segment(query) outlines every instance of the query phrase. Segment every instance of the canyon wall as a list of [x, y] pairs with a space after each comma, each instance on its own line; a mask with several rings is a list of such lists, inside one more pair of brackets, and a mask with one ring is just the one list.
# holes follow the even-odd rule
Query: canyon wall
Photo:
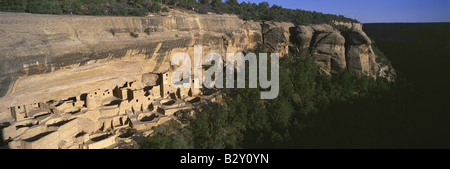
[[341, 24], [349, 28], [349, 30], [345, 32], [340, 32], [329, 25], [324, 24], [314, 25], [302, 25], [294, 28], [293, 34], [295, 42], [299, 46], [300, 50], [310, 52], [312, 57], [315, 59], [322, 71], [327, 74], [346, 70], [360, 74], [370, 75], [370, 76], [376, 77], [378, 73], [380, 65], [376, 61], [376, 57], [377, 57], [371, 47], [371, 40], [362, 30], [360, 24]]
[[[12, 106], [17, 103], [24, 104], [31, 103], [40, 100], [60, 99], [88, 92], [98, 88], [111, 88], [118, 84], [139, 79], [141, 75], [150, 72], [159, 73], [168, 71], [170, 67], [170, 57], [177, 52], [184, 52], [193, 56], [193, 45], [203, 45], [203, 53], [216, 52], [225, 57], [225, 53], [235, 53], [253, 48], [262, 41], [260, 23], [254, 22], [246, 22], [233, 15], [205, 15], [174, 13], [164, 16], [130, 17], [85, 16], [42, 15], [19, 13], [8, 13], [0, 12], [0, 40], [0, 80], [1, 108]], [[131, 32], [138, 34], [138, 38], [130, 36]]]
[[[35, 103], [39, 101], [56, 100], [91, 92], [92, 90], [113, 88], [119, 84], [136, 80], [141, 81], [146, 73], [161, 73], [171, 70], [170, 58], [174, 53], [181, 52], [188, 53], [192, 58], [194, 45], [203, 45], [203, 53], [216, 52], [225, 57], [225, 53], [233, 53], [250, 50], [264, 43], [270, 49], [275, 52], [279, 52], [282, 56], [286, 55], [293, 43], [300, 44], [301, 49], [308, 49], [319, 64], [323, 72], [330, 73], [347, 69], [352, 71], [375, 76], [377, 69], [376, 57], [370, 47], [370, 40], [360, 29], [356, 29], [347, 35], [342, 34], [328, 25], [309, 25], [296, 27], [290, 23], [244, 21], [233, 15], [224, 15], [210, 14], [206, 15], [175, 12], [163, 15], [139, 17], [86, 16], [68, 15], [42, 15], [36, 14], [0, 12], [0, 85], [0, 109], [3, 110], [14, 105]], [[137, 37], [130, 36], [133, 32]]]

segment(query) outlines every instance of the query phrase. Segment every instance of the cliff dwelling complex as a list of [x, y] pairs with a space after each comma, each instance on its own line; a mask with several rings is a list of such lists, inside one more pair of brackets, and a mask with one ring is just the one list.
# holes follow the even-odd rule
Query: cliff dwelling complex
[[174, 113], [179, 110], [190, 109], [196, 105], [210, 102], [214, 102], [220, 99], [220, 94], [213, 89], [201, 91], [200, 89], [192, 88], [187, 89], [183, 88], [176, 89], [171, 86], [170, 79], [170, 73], [164, 73], [160, 74], [148, 74], [143, 77], [154, 79], [155, 86], [147, 86], [141, 81], [126, 82], [123, 86], [119, 86], [109, 89], [98, 89], [91, 92], [57, 101], [52, 100], [45, 102], [41, 102], [15, 106], [8, 108], [15, 123], [3, 129], [3, 139], [10, 141], [8, 144], [9, 148], [43, 149], [64, 148], [87, 148], [91, 149], [106, 148], [115, 148], [119, 142], [129, 141], [132, 130], [149, 134], [152, 130], [154, 126], [161, 124], [171, 119], [177, 119]]

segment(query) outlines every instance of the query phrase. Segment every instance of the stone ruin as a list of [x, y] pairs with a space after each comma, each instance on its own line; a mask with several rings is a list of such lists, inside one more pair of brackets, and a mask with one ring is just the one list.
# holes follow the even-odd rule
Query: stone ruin
[[171, 72], [158, 74], [149, 74], [151, 82], [136, 81], [132, 82], [127, 82], [122, 86], [117, 86], [112, 89], [100, 89], [77, 96], [57, 101], [53, 100], [23, 105], [17, 105], [1, 112], [0, 121], [2, 129], [2, 139], [4, 148], [19, 149], [91, 149], [118, 148], [119, 143], [132, 143], [131, 135], [138, 133], [148, 137], [153, 131], [153, 127], [165, 123], [171, 119], [178, 120], [174, 113], [180, 110], [190, 109], [194, 106], [220, 101], [222, 95], [214, 89], [182, 88], [177, 89], [171, 86]]

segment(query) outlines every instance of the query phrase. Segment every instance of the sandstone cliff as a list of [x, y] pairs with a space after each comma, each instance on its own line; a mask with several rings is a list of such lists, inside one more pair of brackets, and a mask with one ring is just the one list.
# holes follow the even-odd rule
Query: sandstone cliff
[[294, 37], [301, 50], [310, 52], [312, 57], [314, 57], [322, 70], [327, 74], [347, 69], [350, 71], [362, 74], [374, 76], [378, 75], [379, 65], [375, 60], [376, 56], [371, 47], [371, 41], [367, 35], [358, 26], [346, 25], [350, 28], [355, 28], [345, 32], [340, 32], [329, 25], [324, 24], [322, 25], [305, 25], [299, 26], [294, 29]]
[[[162, 16], [130, 17], [43, 15], [0, 12], [0, 85], [0, 106], [2, 110], [16, 104], [25, 104], [56, 99], [60, 99], [85, 93], [102, 88], [112, 88], [116, 85], [135, 80], [146, 81], [145, 74], [150, 72], [159, 73], [168, 71], [170, 67], [170, 57], [177, 52], [187, 52], [192, 58], [194, 45], [203, 45], [203, 53], [216, 52], [225, 57], [225, 53], [233, 53], [249, 50], [263, 43], [275, 52], [279, 52], [282, 56], [288, 53], [292, 42], [300, 44], [302, 49], [308, 49], [316, 59], [324, 72], [329, 73], [346, 69], [364, 74], [375, 75], [378, 69], [374, 54], [370, 47], [370, 40], [359, 28], [346, 35], [342, 34], [328, 25], [311, 25], [295, 27], [292, 23], [243, 21], [234, 15], [198, 14], [172, 13]], [[129, 36], [132, 32], [140, 36], [136, 37]]]
[[[0, 37], [1, 41], [0, 46], [0, 92], [3, 97], [1, 103], [3, 108], [11, 106], [15, 103], [26, 103], [35, 100], [43, 100], [58, 99], [91, 91], [97, 88], [109, 87], [139, 78], [147, 72], [166, 72], [170, 67], [170, 57], [176, 52], [185, 52], [193, 56], [193, 45], [203, 45], [204, 53], [212, 51], [222, 54], [229, 52], [243, 51], [254, 47], [261, 42], [261, 25], [256, 22], [246, 22], [233, 15], [203, 15], [174, 13], [167, 16], [127, 17], [41, 15], [18, 13], [8, 13], [0, 12]], [[130, 37], [131, 32], [139, 34], [138, 38]], [[145, 33], [145, 29], [149, 29], [149, 34]]]

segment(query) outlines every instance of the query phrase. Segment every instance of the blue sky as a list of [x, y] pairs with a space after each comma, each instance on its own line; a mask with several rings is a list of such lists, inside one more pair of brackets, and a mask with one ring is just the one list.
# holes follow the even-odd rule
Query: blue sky
[[275, 4], [282, 6], [286, 8], [307, 10], [333, 14], [341, 14], [347, 17], [356, 19], [363, 23], [386, 22], [450, 22], [450, 0], [371, 0], [373, 1], [367, 0], [238, 0], [238, 2], [246, 2], [259, 3], [265, 1], [272, 5]]

